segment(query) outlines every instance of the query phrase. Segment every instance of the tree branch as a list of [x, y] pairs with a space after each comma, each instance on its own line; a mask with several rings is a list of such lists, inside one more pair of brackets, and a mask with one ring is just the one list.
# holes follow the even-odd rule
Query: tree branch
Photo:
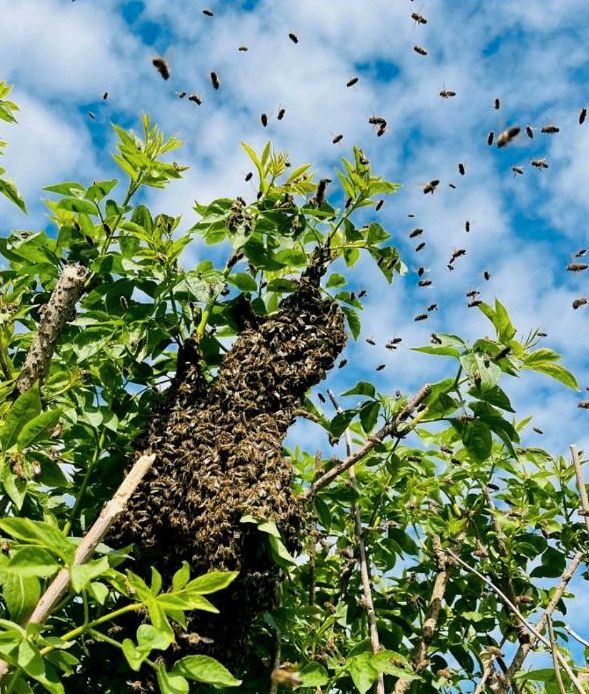
[[[367, 439], [366, 443], [326, 472], [314, 482], [308, 490], [302, 495], [302, 499], [312, 499], [318, 491], [326, 486], [339, 475], [350, 468], [387, 437], [392, 434], [405, 435], [416, 421], [417, 416], [410, 425], [399, 433], [399, 427], [413, 412], [430, 393], [431, 389], [430, 384], [425, 384], [394, 419], [382, 427], [378, 432]], [[423, 417], [426, 410], [422, 410], [419, 419]]]
[[[72, 566], [77, 566], [83, 564], [87, 561], [119, 515], [124, 509], [127, 503], [139, 484], [151, 467], [155, 459], [155, 454], [143, 455], [138, 458], [113, 497], [105, 505], [101, 513], [79, 545], [76, 550]], [[40, 599], [27, 621], [27, 624], [41, 624], [50, 614], [67, 588], [70, 582], [70, 568], [62, 568]], [[8, 664], [0, 659], [0, 680], [8, 671]]]
[[589, 534], [589, 501], [586, 489], [581, 463], [576, 446], [572, 444], [570, 447], [573, 463], [575, 470], [577, 486], [581, 502], [582, 510], [582, 514], [584, 518], [588, 534]]
[[557, 648], [551, 618], [547, 617], [547, 622], [553, 666], [560, 694], [567, 694], [563, 683], [557, 656]]
[[[368, 559], [365, 546], [360, 507], [354, 502], [353, 509], [355, 528], [355, 536], [358, 549], [361, 577], [365, 606], [369, 628], [370, 639], [373, 653], [378, 653], [381, 649], [372, 594], [370, 571]], [[345, 434], [346, 453], [348, 457], [352, 455], [353, 449], [351, 436], [348, 428], [345, 429]], [[383, 673], [379, 673], [375, 687], [376, 694], [385, 694]], [[341, 413], [341, 409], [332, 391], [328, 390], [328, 395], [337, 411]], [[348, 470], [354, 488], [357, 486], [355, 472], [353, 466]]]
[[75, 316], [75, 305], [84, 290], [84, 285], [87, 275], [87, 268], [77, 264], [70, 264], [63, 269], [56, 286], [43, 310], [42, 318], [35, 336], [26, 357], [24, 364], [16, 385], [17, 391], [21, 393], [27, 390], [37, 381], [42, 382], [46, 376], [58, 337], [66, 324]]

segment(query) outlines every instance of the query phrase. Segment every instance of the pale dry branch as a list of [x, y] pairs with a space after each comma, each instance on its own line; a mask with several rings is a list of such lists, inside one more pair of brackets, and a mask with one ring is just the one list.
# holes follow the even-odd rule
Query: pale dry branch
[[589, 642], [574, 631], [571, 626], [565, 623], [564, 627], [568, 634], [571, 636], [582, 645], [586, 648], [589, 648]]
[[571, 444], [570, 448], [576, 477], [577, 486], [581, 502], [583, 516], [588, 534], [589, 534], [589, 501], [585, 484], [581, 463], [576, 446]]
[[382, 442], [387, 436], [393, 435], [403, 436], [410, 431], [410, 426], [399, 432], [400, 426], [414, 411], [431, 392], [431, 384], [425, 384], [394, 419], [386, 424], [377, 432], [368, 438], [365, 444], [349, 455], [344, 460], [337, 463], [315, 481], [302, 497], [306, 499], [312, 499], [318, 491], [326, 486], [335, 478], [350, 468], [374, 448], [377, 444]]
[[[134, 464], [114, 495], [105, 505], [100, 514], [86, 535], [76, 549], [72, 566], [79, 566], [87, 561], [119, 515], [123, 510], [139, 484], [152, 466], [155, 459], [155, 454], [140, 456]], [[27, 621], [27, 624], [40, 624], [46, 619], [57, 604], [70, 583], [70, 568], [62, 568], [40, 599]], [[0, 680], [8, 671], [8, 664], [0, 660]]]
[[48, 370], [57, 340], [64, 327], [75, 315], [75, 305], [84, 290], [84, 285], [88, 272], [86, 268], [77, 264], [70, 264], [64, 268], [47, 304], [43, 308], [43, 315], [36, 334], [27, 354], [24, 364], [16, 385], [17, 391], [21, 393], [29, 389], [36, 381], [43, 382]]
[[552, 625], [552, 621], [550, 617], [547, 617], [547, 622], [550, 644], [551, 653], [555, 675], [560, 694], [566, 694], [566, 693], [561, 674], [557, 654], [557, 647], [555, 639], [554, 632]]

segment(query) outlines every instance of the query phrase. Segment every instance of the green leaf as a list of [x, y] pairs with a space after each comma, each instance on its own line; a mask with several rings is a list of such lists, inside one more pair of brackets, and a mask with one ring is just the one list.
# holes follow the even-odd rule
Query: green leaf
[[172, 670], [172, 674], [179, 675], [191, 680], [211, 685], [216, 688], [229, 687], [235, 687], [240, 685], [242, 681], [235, 678], [231, 674], [223, 665], [213, 658], [205, 655], [189, 655], [176, 662]]
[[27, 213], [26, 206], [24, 200], [20, 195], [14, 183], [8, 180], [0, 178], [0, 194], [3, 195], [20, 208], [22, 212]]
[[344, 286], [347, 282], [346, 278], [342, 275], [338, 273], [332, 273], [328, 279], [326, 284], [326, 288], [336, 287], [337, 288]]
[[66, 562], [67, 565], [72, 563], [75, 551], [75, 548], [64, 536], [58, 529], [47, 523], [42, 521], [35, 521], [25, 518], [5, 518], [0, 521], [0, 529], [21, 542], [39, 545], [55, 553]]
[[465, 422], [461, 428], [460, 433], [462, 441], [469, 453], [478, 462], [482, 462], [490, 456], [492, 449], [492, 437], [491, 430], [487, 424], [477, 420]]
[[8, 450], [16, 443], [18, 436], [25, 425], [41, 413], [41, 407], [40, 392], [37, 382], [32, 387], [20, 395], [12, 405], [7, 414], [4, 424], [0, 430], [0, 441], [4, 450]]
[[156, 674], [161, 694], [187, 694], [189, 691], [189, 683], [182, 675], [173, 673], [168, 673], [165, 668], [165, 665], [161, 664], [157, 666]]
[[358, 312], [349, 307], [345, 306], [342, 309], [351, 332], [354, 339], [357, 340], [361, 330], [361, 323], [358, 314]]
[[360, 694], [365, 694], [376, 680], [378, 676], [378, 671], [371, 663], [371, 654], [367, 653], [363, 653], [349, 658], [346, 664], [346, 668], [350, 675], [357, 689]]
[[4, 578], [2, 588], [3, 596], [11, 618], [16, 622], [21, 622], [31, 613], [39, 600], [41, 595], [41, 585], [39, 579], [35, 577], [26, 577], [12, 573], [7, 573]]
[[319, 663], [315, 662], [311, 662], [306, 664], [298, 674], [302, 682], [302, 687], [321, 687], [327, 684], [329, 680], [328, 674], [324, 667]]
[[512, 340], [516, 333], [516, 328], [512, 325], [511, 320], [507, 311], [503, 304], [497, 299], [495, 301], [495, 322], [494, 322], [499, 340], [503, 344], [507, 345]]
[[122, 642], [122, 650], [129, 665], [134, 671], [138, 671], [148, 654], [137, 648], [131, 639], [127, 638]]
[[18, 450], [23, 450], [35, 443], [39, 440], [48, 429], [53, 429], [57, 423], [61, 415], [61, 409], [54, 409], [42, 413], [33, 418], [23, 426], [17, 438], [17, 446]]
[[205, 595], [219, 591], [230, 585], [238, 575], [237, 571], [214, 571], [195, 578], [186, 585], [185, 590], [201, 595]]
[[71, 196], [69, 197], [75, 196], [75, 192], [83, 193], [85, 189], [83, 185], [77, 182], [65, 182], [57, 184], [48, 186], [43, 188], [44, 191], [52, 192], [61, 195]]
[[366, 402], [360, 407], [359, 416], [362, 427], [365, 433], [368, 434], [373, 430], [377, 422], [380, 409], [380, 403], [373, 401], [371, 402]]
[[190, 578], [190, 566], [187, 561], [183, 561], [182, 566], [174, 575], [172, 579], [172, 585], [173, 591], [177, 591], [183, 588], [188, 582]]
[[58, 571], [60, 566], [51, 553], [44, 549], [39, 547], [28, 546], [17, 549], [4, 569], [12, 574], [26, 578], [33, 577], [47, 577], [52, 575]]
[[395, 652], [386, 650], [382, 650], [377, 653], [372, 655], [370, 663], [380, 672], [397, 677], [397, 678], [407, 680], [417, 680], [422, 678], [413, 672], [409, 663], [403, 656]]
[[89, 200], [96, 201], [100, 201], [114, 189], [118, 183], [118, 179], [112, 179], [110, 180], [98, 181], [93, 183], [88, 189], [86, 196]]
[[257, 291], [257, 284], [255, 280], [252, 276], [247, 273], [240, 272], [231, 275], [227, 278], [228, 282], [232, 284], [242, 291], [251, 292]]
[[342, 393], [342, 396], [359, 395], [365, 395], [374, 398], [376, 394], [375, 386], [371, 383], [364, 381], [359, 381], [353, 388], [346, 391]]
[[91, 581], [105, 573], [110, 569], [107, 556], [103, 556], [98, 559], [89, 561], [81, 565], [75, 566], [70, 569], [71, 585], [75, 592], [79, 593], [84, 590]]
[[58, 203], [57, 208], [79, 213], [83, 213], [92, 216], [98, 215], [98, 210], [96, 204], [90, 200], [74, 197], [63, 197]]
[[551, 377], [574, 390], [579, 390], [578, 382], [574, 376], [570, 371], [558, 364], [552, 362], [547, 361], [543, 362], [536, 362], [531, 366], [524, 362], [523, 368], [530, 369]]
[[330, 427], [330, 433], [335, 437], [339, 438], [347, 428], [356, 415], [357, 413], [356, 408], [351, 410], [345, 410], [336, 414], [334, 418], [331, 420]]

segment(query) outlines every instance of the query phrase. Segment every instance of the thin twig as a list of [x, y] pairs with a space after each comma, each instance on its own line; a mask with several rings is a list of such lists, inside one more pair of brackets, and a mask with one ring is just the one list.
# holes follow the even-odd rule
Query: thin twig
[[[514, 603], [512, 603], [509, 599], [491, 580], [476, 569], [465, 562], [453, 552], [447, 549], [447, 554], [453, 558], [457, 563], [484, 582], [509, 608], [513, 613], [534, 637], [548, 648], [550, 648], [550, 641], [539, 632], [536, 627], [532, 626], [525, 618]], [[584, 689], [561, 654], [557, 651], [556, 656], [559, 663], [566, 672], [579, 694], [585, 694]], [[548, 614], [547, 619], [550, 619]]]
[[[376, 655], [381, 649], [372, 594], [371, 581], [369, 563], [365, 546], [360, 507], [354, 502], [353, 510], [355, 525], [355, 537], [358, 548], [362, 586], [372, 650]], [[353, 446], [350, 432], [347, 427], [344, 434], [345, 438], [346, 453], [349, 458], [353, 452]], [[375, 688], [376, 694], [385, 694], [383, 673], [379, 673]], [[328, 395], [337, 412], [342, 411], [332, 391], [328, 390]], [[349, 470], [351, 481], [354, 488], [356, 487], [356, 478], [353, 465]]]
[[[155, 459], [155, 454], [139, 456], [115, 494], [105, 505], [99, 516], [78, 546], [75, 553], [72, 567], [83, 564], [87, 561], [119, 515], [124, 509], [128, 501], [141, 481], [152, 466]], [[70, 582], [70, 567], [61, 569], [40, 599], [27, 621], [27, 624], [41, 624], [52, 611], [67, 588]], [[8, 672], [8, 664], [0, 660], [0, 680]]]
[[86, 268], [77, 264], [70, 264], [64, 268], [44, 310], [42, 318], [26, 357], [24, 364], [16, 385], [17, 391], [21, 393], [27, 390], [37, 381], [42, 382], [47, 374], [57, 340], [65, 325], [75, 317], [75, 305], [83, 291], [88, 272]]
[[589, 534], [589, 501], [586, 489], [581, 463], [576, 446], [572, 444], [570, 447], [573, 463], [575, 470], [577, 485], [582, 507], [583, 515], [588, 534]]
[[547, 622], [553, 666], [558, 687], [561, 694], [567, 694], [563, 683], [558, 660], [557, 655], [558, 652], [552, 625], [552, 621], [550, 617], [548, 617]]
[[432, 387], [426, 383], [412, 399], [392, 421], [386, 424], [377, 432], [368, 438], [365, 444], [349, 455], [344, 460], [339, 462], [315, 481], [307, 491], [302, 495], [303, 499], [312, 499], [318, 491], [328, 485], [332, 480], [351, 467], [388, 436], [395, 433], [404, 435], [410, 431], [412, 425], [427, 411], [423, 410], [403, 432], [398, 431], [399, 427], [413, 412], [430, 393]]
[[565, 623], [564, 627], [568, 634], [576, 640], [582, 645], [587, 648], [589, 648], [589, 642], [574, 631], [571, 626]]
[[[413, 670], [418, 673], [424, 670], [428, 664], [427, 652], [434, 636], [449, 576], [447, 558], [442, 548], [439, 536], [434, 535], [432, 539], [437, 571], [425, 620], [422, 627], [421, 636], [415, 648], [412, 660]], [[402, 694], [410, 689], [412, 680], [398, 679], [394, 687], [393, 694]]]

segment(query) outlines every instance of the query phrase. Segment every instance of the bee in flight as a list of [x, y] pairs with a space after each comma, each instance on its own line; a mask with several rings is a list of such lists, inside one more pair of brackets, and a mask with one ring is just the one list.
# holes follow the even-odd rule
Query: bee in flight
[[547, 125], [546, 125], [541, 128], [541, 133], [548, 134], [553, 134], [557, 133], [561, 130], [558, 126], [551, 124]]
[[434, 179], [425, 184], [423, 188], [423, 193], [426, 194], [431, 193], [432, 195], [435, 191], [440, 182], [438, 179]]
[[416, 12], [412, 12], [410, 16], [418, 25], [423, 25], [427, 23], [427, 19], [422, 15]]
[[171, 74], [170, 69], [168, 64], [162, 57], [157, 57], [152, 60], [153, 67], [154, 66], [164, 80], [168, 80]]
[[512, 166], [512, 172], [514, 173], [514, 177], [516, 177], [518, 175], [523, 175], [524, 171], [523, 167], [519, 166]]
[[416, 45], [413, 48], [414, 51], [419, 54], [423, 56], [429, 55], [426, 49], [420, 46]]
[[297, 44], [299, 40], [297, 35], [293, 33], [289, 33], [288, 35], [290, 39], [293, 43]]
[[519, 135], [521, 129], [517, 126], [514, 126], [507, 129], [502, 132], [497, 139], [497, 147], [500, 148], [504, 147], [514, 140], [513, 139]]
[[358, 77], [354, 77], [347, 81], [346, 86], [348, 88], [353, 86], [358, 83], [359, 79]]
[[536, 168], [539, 169], [547, 169], [549, 166], [545, 159], [535, 159], [531, 161], [531, 165]]

